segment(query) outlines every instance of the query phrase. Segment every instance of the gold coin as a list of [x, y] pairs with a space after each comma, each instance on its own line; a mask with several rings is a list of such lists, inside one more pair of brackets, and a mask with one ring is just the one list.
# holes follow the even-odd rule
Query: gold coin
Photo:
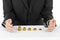
[[40, 31], [42, 31], [42, 28], [39, 28]]
[[21, 31], [21, 26], [18, 26], [18, 31]]
[[38, 28], [33, 28], [34, 31], [38, 30], [36, 29]]
[[23, 31], [26, 31], [26, 27], [23, 27]]
[[31, 28], [28, 28], [28, 31], [31, 31]]

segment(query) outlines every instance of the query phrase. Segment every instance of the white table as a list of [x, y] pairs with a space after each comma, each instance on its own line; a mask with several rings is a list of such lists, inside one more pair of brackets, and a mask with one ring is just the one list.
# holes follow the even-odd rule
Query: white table
[[[24, 31], [18, 32], [16, 30], [15, 32], [11, 33], [10, 32], [6, 31], [6, 29], [4, 27], [0, 26], [0, 38], [19, 38], [19, 37], [58, 37], [59, 36], [60, 37], [60, 27], [58, 25], [56, 28], [53, 32], [48, 32], [46, 31], [47, 30], [47, 28], [44, 28], [44, 30], [41, 31], [25, 31], [25, 32]], [[36, 27], [36, 26], [32, 26], [32, 27]], [[26, 27], [29, 27], [29, 26], [26, 26]], [[43, 28], [43, 26], [41, 26]], [[30, 26], [31, 27], [31, 26]], [[38, 26], [39, 27], [39, 26]]]

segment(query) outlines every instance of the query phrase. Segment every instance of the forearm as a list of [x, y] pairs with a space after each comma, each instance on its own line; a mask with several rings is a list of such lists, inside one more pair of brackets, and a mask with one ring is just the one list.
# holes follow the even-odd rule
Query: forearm
[[53, 0], [46, 0], [45, 3], [45, 4], [41, 12], [42, 17], [43, 17], [45, 22], [47, 22], [49, 20], [53, 19], [52, 11], [53, 7]]
[[13, 20], [15, 16], [14, 13], [13, 6], [12, 5], [12, 1], [10, 0], [3, 0], [3, 4], [4, 16], [5, 20], [10, 19], [12, 19]]
[[4, 18], [4, 22], [2, 24], [4, 25], [6, 20], [11, 19], [12, 19], [12, 22], [14, 20], [15, 16], [13, 8], [12, 1], [10, 0], [3, 0], [3, 8]]

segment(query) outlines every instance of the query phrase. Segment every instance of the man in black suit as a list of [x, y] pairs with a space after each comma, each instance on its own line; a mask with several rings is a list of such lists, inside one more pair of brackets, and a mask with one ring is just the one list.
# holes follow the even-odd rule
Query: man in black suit
[[55, 27], [55, 20], [54, 20], [52, 15], [52, 11], [53, 3], [52, 5], [53, 1], [51, 0], [3, 0], [3, 4], [4, 14], [5, 21], [4, 19], [3, 25], [5, 25], [5, 26], [8, 30], [12, 32], [14, 30], [13, 25], [43, 25], [45, 22], [45, 24], [49, 23], [48, 27], [48, 31], [52, 31]]

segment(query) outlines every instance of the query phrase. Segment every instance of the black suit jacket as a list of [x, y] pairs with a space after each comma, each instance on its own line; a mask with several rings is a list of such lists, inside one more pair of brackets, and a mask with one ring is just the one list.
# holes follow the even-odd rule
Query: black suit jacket
[[[5, 21], [6, 20], [10, 18], [12, 19], [13, 22], [12, 22], [13, 25], [42, 25], [44, 22], [46, 22], [54, 17], [52, 15], [53, 0], [31, 0], [30, 4], [29, 4], [29, 7], [27, 2], [27, 0], [3, 0], [3, 10], [4, 10], [4, 17], [5, 18], [3, 22], [3, 24]], [[44, 18], [42, 19], [42, 18]], [[45, 19], [43, 20], [43, 19]]]

